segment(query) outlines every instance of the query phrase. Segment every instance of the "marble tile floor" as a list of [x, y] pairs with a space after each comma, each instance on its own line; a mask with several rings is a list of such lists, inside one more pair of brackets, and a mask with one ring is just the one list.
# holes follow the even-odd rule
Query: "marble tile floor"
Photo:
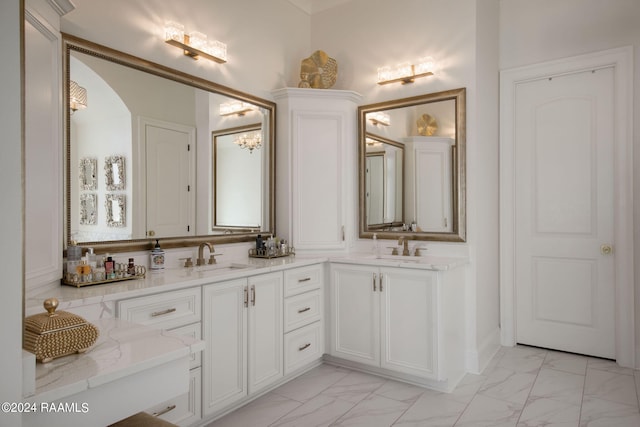
[[522, 346], [511, 348], [501, 348], [481, 375], [468, 374], [452, 393], [442, 393], [326, 364], [316, 368], [212, 423], [206, 427], [344, 426], [381, 427], [393, 426], [448, 427], [530, 427], [534, 426], [557, 427], [640, 427], [639, 397], [640, 393], [640, 372], [620, 367], [611, 361]]

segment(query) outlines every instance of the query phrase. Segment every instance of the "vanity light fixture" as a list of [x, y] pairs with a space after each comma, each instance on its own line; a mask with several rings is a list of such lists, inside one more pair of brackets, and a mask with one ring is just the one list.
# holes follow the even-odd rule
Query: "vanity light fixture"
[[236, 137], [234, 143], [238, 145], [241, 148], [245, 149], [249, 149], [251, 155], [254, 149], [258, 149], [262, 146], [261, 136], [261, 132], [254, 132], [252, 133], [245, 133]]
[[369, 113], [367, 114], [367, 118], [371, 121], [373, 125], [378, 125], [389, 126], [390, 124], [390, 115], [381, 111], [377, 111], [379, 112], [375, 112]]
[[87, 92], [85, 88], [80, 86], [74, 81], [70, 79], [69, 94], [69, 106], [71, 110], [71, 114], [80, 109], [85, 109], [87, 106]]
[[254, 105], [246, 102], [240, 101], [233, 101], [226, 103], [221, 103], [219, 109], [219, 114], [222, 116], [232, 115], [236, 114], [239, 116], [244, 116], [248, 112], [253, 111], [256, 109]]
[[188, 56], [196, 60], [201, 57], [203, 57], [218, 63], [223, 63], [227, 62], [227, 45], [219, 41], [213, 41], [209, 42], [206, 35], [197, 31], [193, 31], [189, 34], [185, 34], [183, 25], [173, 21], [169, 21], [165, 23], [164, 31], [165, 33], [165, 42], [169, 44], [183, 49], [184, 55]]
[[413, 83], [416, 78], [424, 77], [434, 75], [437, 65], [433, 58], [429, 56], [418, 60], [417, 64], [403, 63], [399, 64], [394, 67], [388, 66], [382, 67], [377, 69], [378, 77], [378, 84], [382, 85], [392, 83], [400, 82], [403, 84]]

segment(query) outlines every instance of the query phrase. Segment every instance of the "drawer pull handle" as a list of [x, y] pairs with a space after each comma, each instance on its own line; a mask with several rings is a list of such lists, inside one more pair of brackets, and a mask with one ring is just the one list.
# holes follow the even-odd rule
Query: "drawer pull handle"
[[244, 306], [247, 307], [248, 307], [248, 289], [246, 286], [244, 289]]
[[307, 278], [299, 279], [298, 282], [304, 282], [309, 281], [312, 279], [309, 277], [305, 277]]
[[166, 408], [158, 412], [154, 412], [152, 415], [155, 417], [158, 417], [167, 413], [175, 409], [176, 407], [175, 403], [174, 405], [169, 406]]
[[298, 313], [303, 313], [308, 311], [312, 308], [309, 307], [308, 307], [298, 310]]
[[311, 346], [311, 343], [308, 343], [304, 345], [298, 348], [300, 349], [297, 350], [302, 351]]
[[252, 285], [251, 288], [251, 302], [252, 306], [255, 306], [256, 304], [256, 294], [255, 285]]
[[151, 313], [151, 317], [156, 317], [172, 313], [176, 311], [176, 308], [172, 308], [161, 311]]

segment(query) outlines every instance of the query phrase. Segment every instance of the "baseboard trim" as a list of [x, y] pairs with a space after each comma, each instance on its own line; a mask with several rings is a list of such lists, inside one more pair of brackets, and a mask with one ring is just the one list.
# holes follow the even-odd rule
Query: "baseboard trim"
[[498, 327], [486, 337], [480, 345], [476, 349], [467, 352], [466, 368], [469, 373], [480, 374], [487, 366], [491, 360], [499, 350], [501, 346], [501, 332], [499, 327]]

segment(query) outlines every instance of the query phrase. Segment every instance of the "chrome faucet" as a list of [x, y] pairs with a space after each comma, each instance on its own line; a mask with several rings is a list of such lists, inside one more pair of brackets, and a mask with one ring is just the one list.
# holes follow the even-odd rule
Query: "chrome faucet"
[[213, 245], [207, 242], [204, 242], [199, 245], [198, 253], [198, 257], [196, 263], [197, 267], [205, 264], [204, 253], [204, 247], [208, 247], [209, 249], [210, 256], [208, 264], [215, 264], [216, 262], [215, 256], [213, 255], [214, 251]]
[[398, 240], [398, 245], [403, 245], [403, 249], [402, 254], [404, 256], [409, 256], [410, 254], [409, 248], [408, 247], [408, 243], [409, 237], [405, 236], [400, 236], [400, 238]]

